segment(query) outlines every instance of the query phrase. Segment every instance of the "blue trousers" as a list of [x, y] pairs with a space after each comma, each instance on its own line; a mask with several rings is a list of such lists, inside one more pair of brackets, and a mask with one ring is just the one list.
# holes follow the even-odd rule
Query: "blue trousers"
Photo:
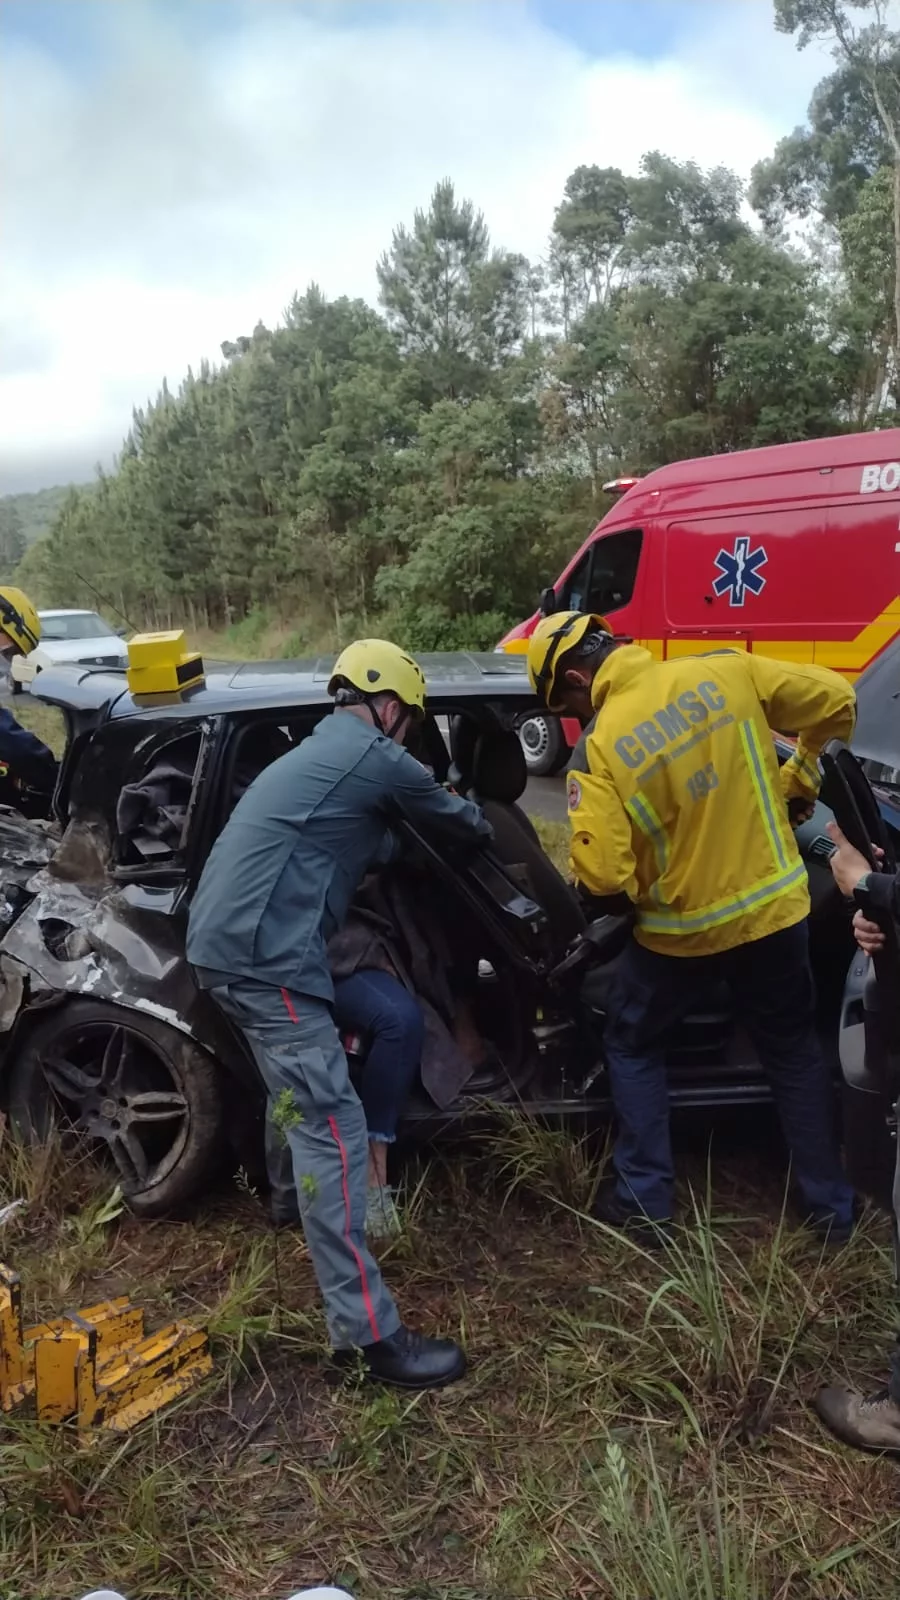
[[614, 1154], [618, 1198], [659, 1221], [672, 1217], [674, 1174], [671, 1149], [665, 1051], [672, 1028], [702, 1001], [704, 990], [724, 979], [732, 989], [739, 1021], [744, 1025], [770, 1078], [782, 1128], [791, 1156], [793, 1180], [811, 1214], [847, 1222], [852, 1218], [853, 1193], [843, 1176], [835, 1133], [833, 1088], [814, 1030], [814, 983], [809, 962], [807, 926], [805, 922], [726, 952], [700, 958], [668, 956], [649, 951], [633, 941], [626, 949], [606, 1028], [605, 1045], [618, 1128]]
[[339, 1031], [367, 1034], [370, 1045], [358, 1091], [365, 1114], [369, 1140], [391, 1144], [395, 1140], [397, 1123], [408, 1097], [420, 1061], [424, 1037], [424, 1016], [418, 1001], [395, 977], [384, 971], [367, 968], [335, 983], [334, 1018]]

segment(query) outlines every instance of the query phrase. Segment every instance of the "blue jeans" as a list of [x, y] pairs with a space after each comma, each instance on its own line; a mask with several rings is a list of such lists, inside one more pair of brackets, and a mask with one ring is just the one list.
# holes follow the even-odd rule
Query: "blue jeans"
[[424, 1036], [424, 1015], [416, 998], [392, 975], [380, 970], [365, 969], [335, 983], [334, 1018], [339, 1031], [365, 1034], [371, 1042], [359, 1088], [370, 1141], [392, 1143], [396, 1137], [397, 1123], [408, 1097], [420, 1062]]
[[670, 1137], [665, 1051], [673, 1027], [702, 1002], [704, 989], [725, 980], [734, 995], [738, 1020], [743, 1024], [769, 1077], [792, 1164], [792, 1176], [810, 1213], [845, 1223], [853, 1218], [853, 1193], [843, 1176], [833, 1122], [833, 1086], [816, 1037], [814, 1022], [814, 985], [809, 962], [807, 926], [805, 922], [726, 952], [700, 958], [669, 956], [650, 951], [632, 941], [625, 951], [606, 1028], [605, 1043], [618, 1130], [614, 1154], [618, 1198], [659, 1221], [672, 1216], [674, 1176]]

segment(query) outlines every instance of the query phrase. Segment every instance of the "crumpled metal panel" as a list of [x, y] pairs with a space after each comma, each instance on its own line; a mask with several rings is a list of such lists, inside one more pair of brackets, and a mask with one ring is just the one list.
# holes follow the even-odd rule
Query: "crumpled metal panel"
[[38, 1001], [48, 992], [108, 1000], [147, 1010], [186, 1032], [194, 1032], [185, 1013], [196, 997], [185, 963], [183, 944], [171, 922], [171, 891], [152, 893], [132, 885], [120, 887], [108, 880], [90, 884], [61, 880], [51, 866], [33, 875], [28, 886], [33, 898], [0, 942], [0, 973], [18, 964], [27, 971], [30, 998]]
[[16, 829], [9, 822], [10, 864], [0, 865], [0, 904], [21, 890], [23, 908], [0, 935], [0, 1036], [9, 1033], [24, 1012], [78, 997], [111, 1003], [161, 1019], [203, 1047], [259, 1097], [259, 1081], [254, 1065], [214, 1005], [196, 989], [185, 955], [185, 918], [176, 911], [176, 889], [115, 881], [108, 872], [109, 846], [104, 827], [93, 822], [71, 821], [58, 848], [51, 833], [40, 839], [35, 825], [18, 818]]
[[35, 873], [48, 864], [57, 845], [57, 839], [52, 824], [26, 819], [12, 808], [0, 807], [0, 935], [10, 927], [28, 899], [28, 886]]

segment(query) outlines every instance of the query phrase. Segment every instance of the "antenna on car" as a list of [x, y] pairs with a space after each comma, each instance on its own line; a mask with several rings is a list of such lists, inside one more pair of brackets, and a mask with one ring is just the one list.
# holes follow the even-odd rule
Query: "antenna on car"
[[103, 606], [117, 614], [135, 634], [139, 630], [121, 609], [116, 606], [77, 571], [72, 568], [73, 576], [86, 586], [94, 596]]

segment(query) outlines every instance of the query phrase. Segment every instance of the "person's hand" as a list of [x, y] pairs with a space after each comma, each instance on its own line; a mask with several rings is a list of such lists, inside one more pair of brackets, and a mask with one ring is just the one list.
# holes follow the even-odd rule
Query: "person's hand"
[[847, 839], [835, 821], [830, 821], [827, 826], [827, 831], [836, 848], [831, 858], [830, 865], [836, 884], [846, 898], [850, 899], [859, 883], [871, 870], [869, 864], [861, 854]]
[[857, 944], [864, 953], [871, 956], [884, 947], [885, 943], [885, 934], [878, 925], [868, 920], [861, 911], [857, 911], [853, 919], [853, 929]]
[[790, 826], [795, 830], [813, 817], [815, 810], [815, 801], [799, 797], [792, 797], [788, 803], [788, 811]]

